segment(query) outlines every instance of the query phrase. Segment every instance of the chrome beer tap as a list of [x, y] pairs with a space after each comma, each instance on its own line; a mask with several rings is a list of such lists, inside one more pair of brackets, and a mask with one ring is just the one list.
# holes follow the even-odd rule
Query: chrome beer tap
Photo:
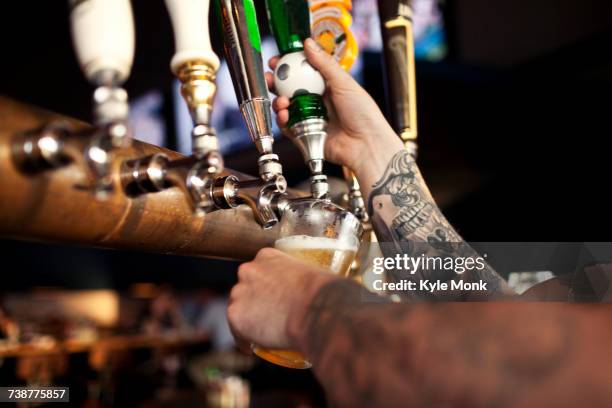
[[286, 133], [300, 150], [311, 174], [311, 193], [314, 198], [329, 199], [327, 176], [323, 173], [324, 161], [324, 148], [327, 135], [328, 115], [323, 100], [326, 85], [323, 76], [309, 64], [303, 51], [305, 39], [311, 37], [310, 14], [308, 0], [287, 1], [265, 0], [271, 32], [273, 33], [281, 55], [274, 73], [274, 82], [277, 93], [290, 99], [289, 116]]
[[[234, 208], [242, 204], [248, 205], [253, 211], [256, 220], [265, 229], [273, 227], [278, 221], [279, 203], [285, 195], [287, 185], [284, 177], [280, 176], [264, 179], [239, 180], [235, 175], [210, 178], [206, 169], [202, 167], [202, 162], [193, 156], [188, 158], [177, 160], [171, 160], [164, 154], [159, 153], [140, 159], [124, 162], [121, 171], [121, 180], [124, 188], [129, 195], [152, 193], [164, 190], [171, 187], [177, 187], [188, 197], [192, 210], [201, 216], [206, 212], [198, 203], [209, 203], [207, 211]], [[267, 163], [261, 166], [266, 167]]]
[[[97, 198], [104, 199], [113, 189], [113, 181], [110, 168], [113, 150], [131, 145], [131, 139], [127, 124], [129, 110], [127, 93], [121, 86], [130, 74], [134, 53], [134, 30], [132, 12], [129, 0], [90, 0], [84, 1], [70, 0], [71, 12], [70, 16], [73, 42], [78, 60], [86, 78], [96, 86], [93, 96], [93, 110], [94, 128], [75, 131], [72, 125], [64, 121], [55, 121], [15, 138], [12, 148], [13, 158], [18, 167], [27, 172], [34, 172], [61, 167], [73, 162], [85, 169], [85, 188], [91, 188]], [[83, 138], [89, 138], [84, 149]]]
[[[173, 68], [183, 83], [183, 95], [188, 103], [194, 122], [194, 154], [191, 158], [172, 162], [163, 153], [125, 163], [122, 173], [123, 182], [127, 189], [137, 192], [156, 192], [174, 185], [184, 191], [196, 211], [205, 212], [215, 209], [229, 209], [244, 204], [251, 208], [257, 221], [265, 228], [270, 228], [278, 222], [276, 207], [278, 197], [284, 195], [287, 185], [282, 173], [282, 167], [272, 149], [273, 143], [271, 112], [271, 103], [268, 95], [260, 51], [260, 40], [252, 0], [228, 1], [222, 0], [215, 4], [223, 25], [226, 56], [242, 112], [250, 134], [261, 155], [258, 161], [260, 178], [243, 181], [232, 175], [219, 177], [223, 162], [217, 148], [217, 139], [209, 123], [214, 93], [214, 77], [191, 77], [193, 71], [215, 73], [220, 63], [210, 48], [209, 40], [186, 47], [187, 40], [176, 34], [178, 52], [172, 61]], [[185, 37], [188, 26], [202, 35], [202, 15], [208, 8], [208, 1], [197, 0], [166, 0], [175, 28]], [[191, 21], [195, 12], [198, 21]], [[189, 13], [186, 4], [193, 8]]]
[[110, 169], [112, 151], [117, 148], [128, 147], [131, 142], [131, 137], [127, 124], [129, 109], [127, 92], [121, 87], [130, 74], [134, 56], [134, 25], [130, 0], [91, 0], [85, 1], [71, 0], [71, 25], [73, 42], [79, 63], [87, 79], [96, 86], [93, 96], [93, 115], [95, 130], [85, 151], [85, 159], [92, 174], [94, 193], [102, 198], [113, 190]]
[[[282, 174], [282, 168], [277, 155], [272, 152], [274, 142], [270, 99], [265, 79], [261, 50], [261, 43], [254, 3], [250, 0], [215, 0], [216, 10], [222, 24], [225, 55], [233, 82], [238, 103], [250, 135], [260, 154], [258, 162], [260, 179], [241, 181], [232, 176], [216, 183], [214, 195], [218, 206], [233, 207], [241, 203], [249, 205], [264, 228], [270, 227], [278, 222], [278, 218], [271, 206], [277, 196], [285, 193], [287, 183]], [[218, 193], [221, 187], [223, 194]]]
[[343, 166], [343, 174], [348, 186], [348, 192], [346, 196], [348, 210], [354, 214], [357, 218], [361, 220], [364, 225], [369, 223], [369, 216], [365, 207], [365, 203], [356, 175], [349, 169]]
[[[195, 161], [187, 173], [188, 178], [182, 181], [175, 175], [171, 177], [185, 189], [189, 190], [193, 208], [200, 212], [207, 212], [215, 209], [215, 204], [206, 194], [202, 195], [197, 192], [211, 183], [224, 169], [224, 161], [219, 149], [219, 145], [215, 129], [212, 126], [211, 121], [214, 99], [216, 92], [216, 74], [220, 64], [219, 59], [212, 49], [210, 39], [208, 21], [210, 0], [164, 0], [173, 25], [176, 50], [171, 62], [171, 69], [181, 83], [181, 93], [187, 105], [194, 124], [192, 131], [192, 150]], [[170, 166], [172, 170], [180, 167]]]

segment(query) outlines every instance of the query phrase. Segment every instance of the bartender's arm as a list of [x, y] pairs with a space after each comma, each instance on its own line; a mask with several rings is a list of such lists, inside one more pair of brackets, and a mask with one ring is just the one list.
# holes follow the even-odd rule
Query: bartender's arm
[[[364, 197], [369, 197], [368, 202], [372, 217], [373, 226], [385, 256], [394, 257], [398, 254], [416, 257], [423, 255], [429, 256], [475, 258], [479, 255], [461, 238], [445, 218], [436, 204], [414, 160], [403, 148], [402, 142], [390, 126], [375, 102], [363, 88], [326, 53], [320, 50], [314, 41], [307, 40], [305, 52], [310, 62], [325, 78], [327, 85], [326, 102], [330, 118], [325, 154], [328, 160], [352, 169], [358, 178]], [[409, 295], [421, 299], [463, 300], [495, 296], [512, 293], [505, 281], [488, 265], [483, 269], [473, 269], [460, 275], [452, 271], [420, 269], [413, 274], [406, 270], [390, 271], [390, 278], [394, 280], [406, 279], [416, 281], [427, 279], [434, 281], [464, 280], [470, 282], [486, 283], [486, 291], [444, 291], [432, 293], [425, 291], [403, 291], [401, 295]], [[274, 102], [278, 125], [282, 128], [287, 125], [289, 101], [287, 97], [279, 97]], [[273, 59], [270, 64], [273, 69], [277, 65], [278, 59]], [[273, 83], [271, 74], [267, 74], [269, 84]]]
[[[612, 306], [583, 306], [552, 303], [529, 304], [523, 303], [441, 303], [393, 304], [366, 291], [358, 285], [301, 262], [275, 249], [262, 249], [252, 262], [240, 266], [238, 283], [231, 291], [228, 316], [232, 330], [243, 346], [252, 343], [271, 348], [294, 348], [307, 355], [333, 406], [579, 406], [612, 406], [612, 390], [609, 386], [609, 345], [612, 340]], [[334, 162], [347, 165], [356, 172], [365, 191], [371, 198], [374, 216], [379, 218], [377, 233], [398, 243], [402, 250], [415, 251], [411, 243], [432, 235], [456, 234], [437, 209], [414, 163], [401, 153], [402, 147], [385, 121], [373, 122], [373, 116], [362, 112], [379, 112], [377, 107], [349, 77], [335, 67], [324, 53], [307, 48], [309, 59], [323, 73], [330, 84], [330, 98], [338, 108], [340, 99], [345, 101], [342, 110], [332, 110], [332, 128], [327, 154]], [[427, 220], [404, 221], [402, 211], [414, 201], [432, 206]], [[275, 103], [280, 126], [286, 123], [288, 101], [279, 98]], [[506, 285], [493, 270], [487, 276], [496, 292], [505, 291]], [[376, 129], [376, 139], [369, 140], [363, 129]], [[410, 200], [410, 187], [417, 188], [423, 194]]]
[[350, 281], [316, 269], [272, 248], [260, 250], [254, 261], [242, 265], [239, 270], [239, 282], [231, 292], [228, 317], [235, 336], [247, 345], [251, 342], [266, 347], [298, 350], [308, 356], [332, 406], [347, 407], [413, 406], [418, 407], [477, 407], [612, 406], [612, 390], [609, 385], [609, 368], [612, 364], [609, 349], [612, 338], [612, 305], [584, 305], [553, 303], [484, 302], [446, 303], [389, 303]]

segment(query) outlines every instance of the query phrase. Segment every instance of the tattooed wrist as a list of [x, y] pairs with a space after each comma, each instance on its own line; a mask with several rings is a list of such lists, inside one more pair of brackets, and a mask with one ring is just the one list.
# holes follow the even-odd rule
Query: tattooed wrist
[[[429, 256], [462, 257], [478, 255], [456, 232], [442, 214], [429, 191], [412, 156], [403, 150], [393, 156], [381, 179], [373, 185], [369, 200], [369, 208], [373, 225], [379, 241], [386, 256], [393, 256], [399, 253], [415, 256], [425, 255]], [[449, 274], [445, 271], [436, 272], [422, 270], [407, 276], [399, 270], [389, 275], [395, 280], [402, 279], [431, 279], [443, 281], [453, 280], [480, 281], [486, 282], [489, 294], [501, 291], [509, 292], [505, 283], [488, 264], [484, 271], [469, 272], [462, 275]], [[450, 300], [469, 299], [472, 293], [448, 293], [444, 292], [432, 296], [437, 299]], [[431, 293], [424, 298], [431, 299]], [[482, 294], [478, 294], [478, 299], [482, 299]], [[417, 298], [422, 295], [417, 292]]]
[[414, 181], [415, 174], [410, 172], [410, 171], [415, 163], [414, 158], [403, 149], [395, 154], [387, 166], [381, 179], [372, 186], [372, 191], [369, 197], [368, 202], [367, 209], [371, 217], [374, 211], [374, 205], [373, 200], [375, 196], [380, 195], [383, 191], [387, 190], [386, 183], [389, 180], [400, 175], [402, 171], [408, 171], [404, 178], [407, 183], [415, 182]]

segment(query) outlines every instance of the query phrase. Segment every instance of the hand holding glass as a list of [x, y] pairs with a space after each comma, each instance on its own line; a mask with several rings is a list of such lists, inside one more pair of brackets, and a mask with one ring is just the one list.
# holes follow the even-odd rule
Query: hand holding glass
[[[359, 247], [362, 231], [361, 223], [353, 214], [327, 201], [311, 199], [304, 199], [291, 202], [284, 212], [280, 225], [280, 238], [274, 243], [276, 248], [296, 258], [313, 265], [325, 268], [331, 273], [344, 277], [348, 276], [350, 268]], [[255, 354], [268, 361], [285, 367], [305, 369], [311, 367], [311, 363], [299, 352], [291, 350], [265, 349], [254, 345], [252, 347]]]

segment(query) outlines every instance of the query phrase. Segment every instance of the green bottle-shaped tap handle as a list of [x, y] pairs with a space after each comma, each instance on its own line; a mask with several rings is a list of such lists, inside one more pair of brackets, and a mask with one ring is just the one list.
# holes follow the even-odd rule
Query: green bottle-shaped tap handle
[[267, 12], [271, 30], [275, 38], [281, 57], [275, 72], [275, 86], [279, 94], [289, 97], [291, 101], [291, 105], [289, 109], [289, 127], [308, 119], [322, 119], [327, 120], [327, 112], [321, 96], [326, 88], [323, 79], [319, 73], [313, 69], [307, 61], [303, 52], [305, 39], [311, 37], [311, 26], [308, 0], [266, 0]]

